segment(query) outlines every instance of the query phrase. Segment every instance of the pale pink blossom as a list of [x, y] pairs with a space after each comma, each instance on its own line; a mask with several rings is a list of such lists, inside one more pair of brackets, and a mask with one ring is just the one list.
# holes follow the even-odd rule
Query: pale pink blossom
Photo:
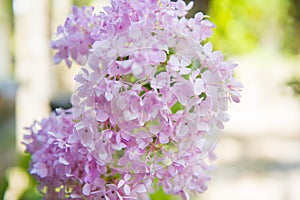
[[205, 41], [212, 33], [213, 24], [202, 13], [198, 13], [191, 19], [184, 18], [194, 3], [187, 4], [182, 0], [172, 2], [168, 0], [111, 0], [111, 6], [105, 7], [103, 12], [95, 13], [92, 7], [73, 8], [64, 25], [59, 27], [51, 43], [52, 48], [57, 50], [53, 60], [56, 64], [64, 60], [70, 68], [73, 60], [82, 66], [75, 79], [75, 88], [71, 100], [73, 109], [65, 111], [60, 109], [53, 113], [48, 118], [34, 124], [29, 128], [24, 140], [27, 152], [31, 154], [30, 173], [37, 179], [40, 191], [44, 193], [44, 199], [107, 199], [111, 200], [126, 199], [149, 199], [149, 194], [155, 191], [154, 185], [161, 187], [165, 193], [177, 195], [184, 199], [189, 199], [189, 192], [203, 192], [207, 189], [210, 178], [209, 174], [213, 167], [210, 161], [214, 159], [213, 152], [220, 130], [224, 128], [224, 123], [229, 120], [227, 110], [229, 101], [239, 102], [242, 85], [234, 79], [233, 75], [236, 64], [225, 61], [220, 51], [213, 51], [212, 44]]

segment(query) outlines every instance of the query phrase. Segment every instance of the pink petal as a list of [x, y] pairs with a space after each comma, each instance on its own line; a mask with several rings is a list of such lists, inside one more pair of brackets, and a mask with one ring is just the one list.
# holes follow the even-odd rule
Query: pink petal
[[78, 141], [78, 137], [74, 134], [71, 134], [68, 138], [67, 143], [72, 144], [76, 143]]
[[228, 108], [228, 99], [227, 98], [223, 98], [221, 99], [220, 99], [218, 104], [218, 108], [224, 111], [226, 111]]
[[116, 134], [116, 142], [118, 145], [121, 141], [121, 137], [120, 134]]
[[100, 146], [102, 147], [98, 149], [98, 154], [100, 159], [105, 161], [106, 160], [107, 160], [108, 155], [105, 148], [103, 147], [105, 146]]
[[56, 53], [53, 58], [54, 65], [55, 64], [59, 64], [63, 59], [59, 53]]
[[89, 129], [85, 128], [81, 128], [78, 132], [78, 134], [82, 143], [85, 147], [90, 146], [91, 146], [93, 139], [93, 135]]
[[34, 164], [34, 168], [31, 170], [31, 174], [36, 174], [40, 176], [41, 178], [45, 178], [48, 174], [48, 172], [47, 165], [43, 163], [39, 163], [41, 162]]
[[240, 102], [241, 95], [237, 92], [232, 92], [231, 95], [232, 100], [237, 103], [241, 103]]
[[180, 197], [181, 195], [182, 200], [190, 200], [190, 197], [188, 193], [184, 191], [181, 191], [179, 194]]
[[165, 61], [167, 57], [166, 58], [166, 53], [163, 51], [155, 51], [151, 53], [151, 62], [152, 60], [153, 64], [157, 64], [158, 63], [163, 62]]
[[176, 8], [179, 10], [185, 10], [186, 4], [183, 0], [178, 0], [176, 3]]
[[168, 172], [172, 175], [170, 176], [175, 176], [177, 172], [176, 168], [172, 165], [171, 164], [168, 168]]

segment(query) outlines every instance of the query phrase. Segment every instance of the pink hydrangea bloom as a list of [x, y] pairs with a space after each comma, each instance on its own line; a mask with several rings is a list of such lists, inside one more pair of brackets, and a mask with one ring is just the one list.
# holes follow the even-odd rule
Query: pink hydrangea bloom
[[212, 152], [219, 134], [219, 130], [224, 128], [224, 124], [229, 118], [226, 112], [230, 101], [239, 102], [242, 85], [232, 77], [236, 64], [225, 61], [221, 53], [213, 50], [211, 43], [205, 43], [205, 39], [211, 35], [214, 25], [201, 13], [197, 13], [194, 18], [186, 19], [187, 11], [192, 7], [192, 3], [187, 5], [181, 0], [174, 2], [167, 0], [111, 0], [111, 7], [105, 7], [103, 12], [95, 14], [92, 7], [74, 8], [64, 25], [59, 27], [56, 36], [52, 42], [52, 48], [59, 50], [54, 57], [55, 64], [64, 60], [71, 68], [71, 59], [83, 66], [75, 78], [76, 87], [71, 100], [73, 107], [67, 111], [59, 110], [40, 122], [36, 122], [29, 128], [24, 143], [32, 158], [30, 172], [38, 179], [40, 191], [44, 193], [46, 199], [147, 199], [155, 190], [154, 186], [162, 187], [164, 192], [180, 196], [187, 200], [191, 191], [204, 192], [210, 179], [209, 173], [213, 168], [211, 161], [214, 157]]

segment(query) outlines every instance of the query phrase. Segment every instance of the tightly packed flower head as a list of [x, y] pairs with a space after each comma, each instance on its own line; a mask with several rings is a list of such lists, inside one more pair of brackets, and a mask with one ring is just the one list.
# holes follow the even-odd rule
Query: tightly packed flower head
[[73, 12], [67, 19], [64, 25], [58, 27], [56, 36], [52, 42], [52, 48], [57, 49], [54, 59], [55, 64], [64, 61], [71, 68], [73, 60], [83, 67], [75, 77], [76, 87], [71, 99], [73, 107], [67, 111], [59, 109], [48, 118], [33, 124], [25, 138], [26, 149], [32, 156], [30, 171], [38, 180], [40, 191], [45, 194], [45, 199], [148, 199], [150, 194], [160, 187], [167, 193], [181, 196], [184, 200], [189, 198], [188, 191], [204, 192], [210, 179], [209, 172], [213, 168], [210, 161], [213, 156], [211, 152], [218, 137], [220, 129], [224, 128], [223, 123], [230, 119], [226, 113], [229, 101], [239, 102], [241, 85], [232, 77], [236, 64], [224, 61], [222, 54], [217, 51], [212, 51], [212, 45], [205, 41], [212, 33], [213, 24], [201, 12], [189, 19], [185, 17], [193, 2], [187, 5], [181, 0], [174, 2], [167, 0], [111, 0], [111, 7], [104, 7], [104, 12], [94, 13], [93, 7], [73, 8]]

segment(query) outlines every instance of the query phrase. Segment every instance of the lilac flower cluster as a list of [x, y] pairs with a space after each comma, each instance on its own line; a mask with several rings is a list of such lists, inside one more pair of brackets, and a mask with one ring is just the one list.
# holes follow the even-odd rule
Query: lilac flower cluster
[[83, 67], [75, 77], [76, 89], [71, 99], [73, 107], [69, 111], [58, 110], [47, 119], [33, 124], [25, 138], [26, 149], [32, 156], [30, 171], [38, 180], [40, 191], [45, 194], [45, 199], [149, 199], [149, 194], [159, 187], [163, 188], [164, 192], [181, 196], [183, 200], [189, 198], [188, 191], [204, 192], [210, 179], [209, 174], [213, 167], [210, 161], [214, 157], [212, 151], [223, 125], [229, 118], [226, 112], [230, 101], [239, 102], [241, 85], [232, 77], [236, 64], [224, 61], [222, 54], [217, 51], [212, 51], [212, 45], [205, 41], [212, 33], [213, 24], [201, 13], [197, 13], [194, 18], [186, 19], [185, 15], [192, 6], [192, 2], [187, 5], [181, 0], [174, 2], [167, 0], [111, 0], [111, 7], [105, 7], [103, 12], [95, 14], [92, 7], [74, 8], [64, 25], [58, 28], [56, 36], [52, 42], [52, 48], [57, 49], [54, 59], [55, 64], [64, 60], [70, 68], [73, 60]]

